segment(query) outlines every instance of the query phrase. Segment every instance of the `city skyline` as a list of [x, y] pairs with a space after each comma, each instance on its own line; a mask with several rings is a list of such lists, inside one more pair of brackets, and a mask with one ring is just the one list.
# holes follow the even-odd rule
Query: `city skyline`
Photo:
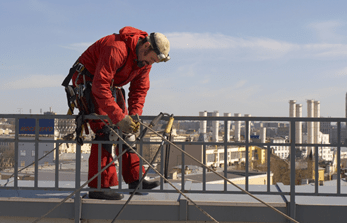
[[[172, 59], [168, 63], [154, 64], [150, 75], [151, 87], [147, 96], [143, 115], [154, 115], [164, 112], [180, 116], [198, 116], [200, 111], [212, 111], [217, 110], [221, 113], [233, 113], [249, 114], [253, 116], [288, 117], [288, 101], [294, 100], [303, 105], [303, 117], [307, 117], [306, 100], [321, 101], [321, 117], [345, 117], [345, 102], [347, 74], [346, 60], [347, 56], [347, 16], [343, 9], [347, 6], [346, 1], [292, 1], [288, 2], [268, 1], [181, 1], [146, 4], [140, 1], [125, 2], [108, 0], [103, 2], [67, 1], [51, 2], [36, 0], [29, 1], [4, 1], [0, 3], [0, 18], [3, 22], [0, 37], [0, 63], [1, 81], [0, 85], [1, 103], [0, 113], [19, 114], [40, 113], [51, 109], [59, 114], [65, 114], [68, 108], [64, 89], [61, 85], [71, 66], [82, 52], [91, 44], [101, 37], [117, 32], [124, 26], [133, 26], [147, 32], [162, 32], [169, 38], [171, 45], [170, 55]], [[75, 12], [76, 8], [84, 12], [82, 16]]]

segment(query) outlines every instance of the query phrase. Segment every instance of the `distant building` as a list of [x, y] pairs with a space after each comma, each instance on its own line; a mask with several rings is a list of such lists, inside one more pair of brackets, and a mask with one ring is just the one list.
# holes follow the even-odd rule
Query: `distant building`
[[[205, 158], [207, 166], [219, 167], [223, 167], [225, 163], [225, 148], [222, 146], [207, 146], [206, 151], [206, 156]], [[245, 163], [246, 157], [246, 148], [243, 146], [228, 146], [227, 149], [226, 165], [229, 166]], [[249, 156], [249, 161], [257, 161], [258, 164], [264, 164], [266, 161], [266, 150], [256, 146], [249, 146], [248, 150]], [[200, 162], [204, 162], [203, 150], [203, 146], [199, 145], [186, 145], [184, 149], [188, 153]], [[169, 170], [178, 165], [182, 165], [182, 152], [178, 151], [178, 150], [174, 148], [170, 150], [170, 157]], [[199, 165], [196, 161], [186, 155], [185, 156], [185, 165]]]
[[[11, 143], [10, 142], [8, 142], [0, 141], [0, 149], [3, 150], [9, 149], [11, 148]], [[1, 140], [2, 139], [7, 139], [5, 138], [11, 139], [9, 138], [13, 139], [13, 137], [8, 135], [0, 135]], [[14, 143], [12, 143], [13, 145]], [[13, 146], [14, 149], [14, 145]]]
[[[22, 142], [20, 141], [18, 145], [18, 164], [20, 167], [24, 167], [34, 162], [35, 160], [35, 142]], [[48, 142], [44, 142], [44, 141], [53, 139], [53, 137], [41, 137], [39, 138], [40, 142], [38, 144], [38, 158], [40, 158], [45, 155], [49, 152], [54, 149], [54, 147], [55, 143]], [[39, 161], [39, 165], [45, 164], [48, 163], [53, 163], [55, 153], [53, 152], [52, 152], [44, 158], [43, 159]], [[26, 136], [28, 137], [19, 137], [19, 140], [34, 140], [34, 137]]]
[[[320, 132], [318, 134], [318, 144], [320, 144], [323, 146], [319, 146], [318, 149], [319, 158], [326, 161], [332, 161], [333, 159], [333, 151], [331, 146], [329, 146], [330, 142], [329, 141], [329, 134], [324, 134]], [[314, 148], [309, 147], [309, 148], [304, 147], [302, 150], [303, 154], [302, 152], [303, 157], [305, 157], [309, 156], [310, 151], [312, 150], [312, 154], [314, 154]], [[303, 134], [303, 143], [307, 143], [307, 133]]]
[[284, 127], [279, 127], [277, 130], [277, 135], [281, 137], [289, 136], [289, 128], [287, 125], [286, 127], [282, 126]]
[[[290, 152], [290, 147], [288, 146], [276, 145], [271, 146], [271, 148], [273, 150], [273, 154], [282, 159], [286, 159], [289, 156]], [[275, 143], [282, 144], [286, 143], [286, 141], [285, 139], [280, 137], [278, 137], [270, 139], [271, 143]]]
[[10, 135], [11, 132], [12, 134], [12, 130], [11, 130], [7, 128], [5, 129], [0, 129], [0, 135]]
[[[337, 130], [337, 126], [332, 126], [330, 130], [330, 141], [333, 145], [334, 144], [338, 143]], [[340, 132], [341, 139], [341, 143], [346, 144], [347, 144], [347, 129], [345, 127], [341, 127], [341, 134]]]
[[320, 127], [320, 131], [325, 134], [330, 134], [331, 128], [332, 127], [330, 122], [321, 122]]
[[55, 128], [58, 132], [58, 138], [61, 138], [71, 133], [75, 133], [74, 132], [76, 128], [75, 121], [75, 119], [55, 119]]
[[[152, 135], [146, 135], [143, 139], [144, 143], [145, 141], [147, 143], [143, 145], [143, 155], [146, 160], [151, 160], [154, 158], [155, 154], [158, 149], [160, 145], [160, 142], [162, 142], [162, 138], [154, 134], [150, 134]], [[190, 136], [178, 135], [177, 136], [176, 129], [173, 129], [171, 136], [171, 141], [174, 142], [182, 142], [189, 141]], [[156, 160], [156, 163], [160, 164], [161, 159], [161, 155], [159, 155]], [[178, 150], [175, 148], [173, 148], [172, 145], [170, 151]], [[147, 144], [148, 142], [154, 143], [156, 144]], [[165, 148], [167, 147], [164, 147], [164, 154], [166, 150]], [[138, 150], [139, 152], [139, 147]]]
[[277, 136], [278, 128], [276, 127], [266, 127], [266, 137], [271, 138], [272, 138]]

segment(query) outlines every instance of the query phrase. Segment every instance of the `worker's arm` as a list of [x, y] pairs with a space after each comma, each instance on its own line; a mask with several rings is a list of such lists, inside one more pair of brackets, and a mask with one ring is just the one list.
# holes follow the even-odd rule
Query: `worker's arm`
[[151, 69], [152, 66], [147, 66], [146, 68], [142, 69], [140, 74], [138, 75], [131, 81], [129, 89], [129, 96], [128, 101], [129, 113], [130, 115], [134, 115], [139, 114], [137, 115], [142, 115], [144, 105], [146, 96], [150, 86], [149, 73]]
[[125, 115], [122, 110], [117, 104], [114, 99], [112, 93], [110, 89], [114, 75], [119, 67], [120, 68], [125, 62], [127, 57], [127, 48], [104, 47], [103, 52], [101, 52], [98, 60], [94, 76], [92, 87], [92, 92], [98, 107], [106, 113], [110, 118], [115, 125], [126, 116]]

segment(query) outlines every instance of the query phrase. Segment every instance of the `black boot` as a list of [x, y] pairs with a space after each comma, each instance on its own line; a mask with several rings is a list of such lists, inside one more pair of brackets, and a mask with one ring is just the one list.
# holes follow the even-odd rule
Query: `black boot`
[[[148, 181], [144, 179], [142, 183], [142, 189], [152, 189], [158, 186], [159, 186], [159, 181]], [[129, 183], [129, 189], [135, 189], [139, 183], [139, 180], [135, 181], [131, 183]]]
[[[124, 198], [124, 195], [122, 193], [118, 193], [113, 191], [90, 191], [89, 194], [89, 198], [94, 199], [111, 200], [120, 200]], [[92, 188], [95, 189], [97, 188]], [[105, 189], [104, 187], [103, 189]]]

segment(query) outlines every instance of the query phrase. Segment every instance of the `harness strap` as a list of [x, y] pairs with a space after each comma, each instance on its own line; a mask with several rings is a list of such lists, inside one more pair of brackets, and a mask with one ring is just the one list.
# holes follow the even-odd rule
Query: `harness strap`
[[82, 75], [85, 75], [93, 79], [94, 76], [86, 69], [82, 63], [80, 63], [78, 59], [77, 60], [71, 68], [70, 67], [69, 73], [64, 80], [62, 84], [62, 86], [66, 87], [68, 86], [70, 81], [72, 78], [73, 74], [77, 71]]

